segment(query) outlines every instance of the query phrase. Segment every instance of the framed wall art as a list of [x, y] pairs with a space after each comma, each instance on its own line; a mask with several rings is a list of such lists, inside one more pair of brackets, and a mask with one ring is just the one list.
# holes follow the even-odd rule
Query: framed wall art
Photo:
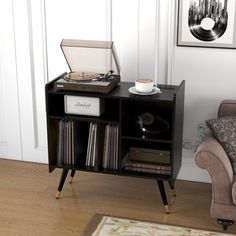
[[178, 27], [177, 46], [190, 46], [205, 47], [228, 48], [236, 48], [236, 0], [179, 0], [178, 19]]

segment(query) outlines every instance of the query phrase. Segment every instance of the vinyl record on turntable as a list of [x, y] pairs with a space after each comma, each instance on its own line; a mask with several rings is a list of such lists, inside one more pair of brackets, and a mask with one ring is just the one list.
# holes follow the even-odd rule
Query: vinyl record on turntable
[[189, 24], [190, 30], [194, 37], [195, 37], [200, 40], [205, 41], [212, 41], [216, 39], [221, 37], [225, 32], [227, 28], [227, 21], [226, 19], [221, 21], [220, 24], [215, 22], [212, 18], [206, 17], [200, 21], [200, 23], [193, 22], [189, 22]]
[[71, 81], [76, 82], [83, 82], [94, 81], [99, 80], [102, 76], [102, 75], [98, 73], [88, 72], [81, 72], [83, 73], [75, 72], [69, 72], [71, 73], [67, 73], [64, 77], [65, 80], [68, 81], [73, 82]]

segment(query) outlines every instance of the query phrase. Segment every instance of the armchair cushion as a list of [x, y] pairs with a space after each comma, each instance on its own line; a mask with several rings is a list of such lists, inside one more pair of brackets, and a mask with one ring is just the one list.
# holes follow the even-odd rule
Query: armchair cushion
[[235, 174], [236, 174], [236, 116], [227, 116], [223, 117], [209, 120], [206, 121], [206, 123], [209, 128], [214, 136], [222, 146], [227, 154], [230, 160]]

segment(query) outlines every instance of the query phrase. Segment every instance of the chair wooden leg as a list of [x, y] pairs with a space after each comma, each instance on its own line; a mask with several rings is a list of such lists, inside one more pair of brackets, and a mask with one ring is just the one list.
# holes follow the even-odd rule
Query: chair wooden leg
[[217, 219], [217, 221], [221, 226], [222, 224], [223, 230], [227, 230], [227, 227], [232, 225], [234, 222], [235, 221], [222, 219]]
[[60, 193], [62, 189], [66, 178], [69, 170], [67, 169], [63, 169], [60, 180], [57, 193], [56, 194], [56, 198], [57, 200], [60, 196]]

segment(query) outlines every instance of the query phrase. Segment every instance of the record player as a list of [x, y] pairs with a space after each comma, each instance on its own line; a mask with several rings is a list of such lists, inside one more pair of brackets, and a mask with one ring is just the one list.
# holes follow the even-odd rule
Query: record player
[[70, 69], [70, 72], [65, 74], [65, 75], [54, 82], [54, 86], [55, 90], [70, 90], [88, 92], [93, 92], [106, 94], [110, 92], [120, 81], [120, 69], [118, 60], [115, 48], [114, 43], [110, 41], [103, 41], [81, 40], [63, 39], [60, 45], [65, 58]]

